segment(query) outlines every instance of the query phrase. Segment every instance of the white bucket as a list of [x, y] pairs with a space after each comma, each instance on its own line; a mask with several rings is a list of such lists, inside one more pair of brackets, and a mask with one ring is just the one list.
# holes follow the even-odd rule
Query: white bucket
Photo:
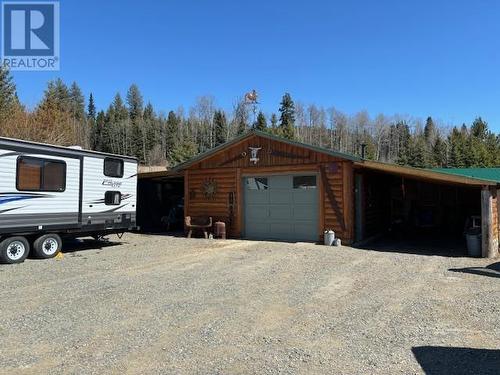
[[334, 242], [335, 238], [335, 232], [331, 230], [329, 230], [324, 232], [324, 245], [328, 246], [332, 246]]

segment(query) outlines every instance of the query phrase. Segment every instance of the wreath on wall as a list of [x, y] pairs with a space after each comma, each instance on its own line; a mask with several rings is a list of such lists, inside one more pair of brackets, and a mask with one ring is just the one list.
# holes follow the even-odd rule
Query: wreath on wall
[[206, 199], [210, 199], [211, 200], [215, 199], [215, 198], [217, 191], [217, 183], [214, 179], [210, 178], [204, 181], [203, 186], [203, 192]]

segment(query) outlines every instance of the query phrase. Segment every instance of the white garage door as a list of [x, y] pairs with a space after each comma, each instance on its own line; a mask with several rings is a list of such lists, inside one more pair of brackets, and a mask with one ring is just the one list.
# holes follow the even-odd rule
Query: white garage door
[[244, 212], [244, 227], [245, 237], [253, 239], [267, 239], [291, 241], [318, 241], [318, 199], [317, 178], [316, 174], [304, 174], [302, 175], [288, 175], [253, 177], [245, 177], [244, 182], [245, 201]]

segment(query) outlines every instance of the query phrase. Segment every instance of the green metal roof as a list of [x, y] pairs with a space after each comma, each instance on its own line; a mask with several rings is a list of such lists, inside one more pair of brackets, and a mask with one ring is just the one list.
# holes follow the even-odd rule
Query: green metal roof
[[437, 172], [460, 176], [467, 177], [495, 182], [500, 183], [500, 168], [432, 168], [431, 170]]
[[250, 131], [216, 147], [202, 153], [187, 161], [177, 165], [172, 169], [175, 171], [180, 171], [216, 153], [221, 150], [229, 147], [241, 141], [254, 135], [273, 140], [289, 144], [290, 145], [306, 148], [316, 152], [325, 154], [336, 157], [353, 161], [359, 161], [363, 159], [353, 155], [345, 153], [333, 151], [328, 149], [299, 142], [289, 140], [269, 133], [256, 130], [250, 130]]

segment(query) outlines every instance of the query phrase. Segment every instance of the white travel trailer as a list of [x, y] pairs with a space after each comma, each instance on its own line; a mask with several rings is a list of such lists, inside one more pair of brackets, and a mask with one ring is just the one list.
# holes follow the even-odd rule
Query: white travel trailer
[[136, 227], [137, 162], [136, 158], [83, 150], [78, 148], [55, 146], [0, 137], [0, 262], [9, 263], [19, 263], [24, 261], [31, 249], [34, 256], [41, 258], [52, 258], [61, 250], [61, 237], [77, 237], [92, 236], [96, 238], [113, 233], [122, 233]]

